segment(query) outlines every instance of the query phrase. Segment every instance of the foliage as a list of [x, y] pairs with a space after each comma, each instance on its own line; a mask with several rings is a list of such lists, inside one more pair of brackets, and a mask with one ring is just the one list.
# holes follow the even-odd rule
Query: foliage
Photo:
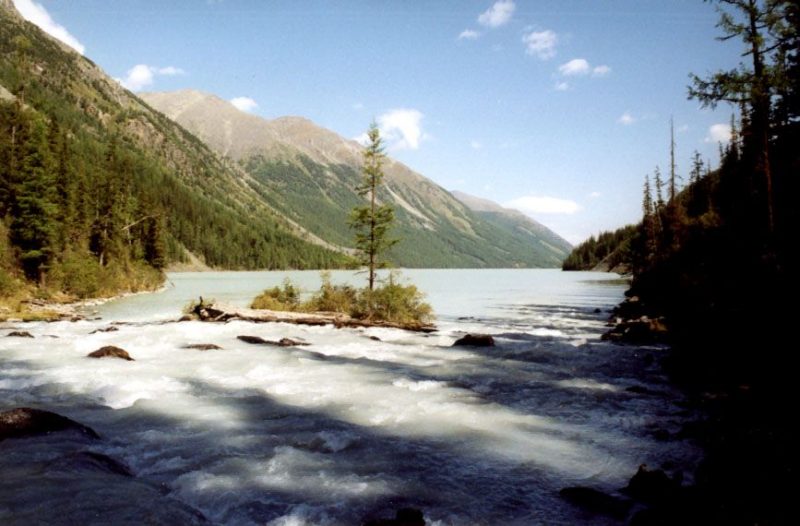
[[62, 289], [79, 297], [136, 289], [146, 283], [154, 284], [153, 276], [172, 261], [185, 261], [187, 249], [211, 266], [238, 269], [265, 268], [325, 268], [345, 265], [346, 257], [294, 237], [283, 219], [268, 209], [236, 173], [195, 138], [160, 114], [154, 112], [81, 56], [65, 50], [37, 28], [2, 9], [0, 14], [0, 84], [13, 93], [15, 99], [0, 101], [0, 216], [8, 235], [8, 259], [2, 267], [6, 275], [23, 279], [48, 293]]
[[321, 312], [329, 312], [342, 313], [351, 315], [357, 310], [359, 291], [353, 287], [348, 285], [332, 284], [331, 280], [331, 276], [329, 272], [321, 272], [322, 283], [320, 288], [312, 297], [306, 306], [308, 311]]
[[377, 124], [373, 122], [367, 132], [368, 142], [363, 153], [363, 180], [356, 190], [359, 196], [368, 200], [368, 204], [354, 207], [350, 219], [350, 226], [355, 232], [355, 246], [360, 264], [367, 267], [368, 277], [368, 287], [370, 291], [374, 290], [377, 269], [386, 267], [386, 263], [384, 259], [386, 251], [399, 241], [388, 236], [395, 219], [393, 207], [387, 203], [379, 204], [377, 194], [384, 177], [382, 166], [385, 161], [385, 153]]
[[263, 292], [252, 301], [251, 308], [256, 309], [260, 309], [284, 311], [292, 311], [301, 310], [300, 296], [301, 290], [293, 284], [289, 278], [285, 278], [281, 287], [276, 286]]
[[363, 311], [362, 316], [373, 321], [387, 321], [406, 324], [426, 323], [431, 321], [433, 313], [431, 306], [424, 301], [424, 295], [413, 285], [403, 285], [398, 282], [399, 273], [392, 271], [385, 283], [371, 291], [365, 288], [362, 292], [362, 306], [369, 306], [369, 310]]
[[605, 268], [612, 269], [621, 267], [630, 269], [632, 263], [631, 244], [639, 229], [633, 225], [629, 225], [612, 232], [602, 232], [597, 237], [593, 236], [573, 249], [562, 265], [562, 270], [592, 270], [602, 264]]
[[385, 283], [379, 283], [372, 291], [367, 287], [358, 289], [348, 285], [332, 283], [330, 273], [321, 272], [322, 285], [307, 301], [300, 301], [300, 290], [287, 277], [281, 287], [275, 287], [266, 290], [253, 300], [250, 308], [282, 311], [305, 312], [324, 312], [345, 314], [354, 318], [376, 322], [389, 322], [412, 325], [429, 323], [433, 317], [432, 307], [424, 301], [424, 295], [413, 285], [404, 285], [399, 282], [400, 275], [399, 271], [392, 271]]

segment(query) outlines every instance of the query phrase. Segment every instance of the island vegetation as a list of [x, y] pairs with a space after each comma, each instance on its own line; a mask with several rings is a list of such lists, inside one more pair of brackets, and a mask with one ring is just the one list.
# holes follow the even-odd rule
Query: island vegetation
[[385, 256], [387, 250], [400, 241], [390, 236], [394, 220], [393, 206], [378, 201], [378, 190], [384, 178], [382, 166], [386, 159], [380, 132], [376, 124], [372, 123], [367, 133], [368, 142], [363, 151], [362, 181], [356, 190], [366, 203], [355, 206], [352, 211], [349, 224], [354, 231], [357, 260], [367, 273], [367, 286], [359, 289], [348, 285], [332, 284], [330, 272], [322, 272], [322, 287], [307, 300], [301, 301], [301, 290], [287, 278], [281, 286], [268, 289], [254, 299], [250, 308], [269, 310], [314, 313], [324, 312], [346, 315], [351, 318], [380, 324], [388, 322], [412, 328], [429, 323], [432, 318], [432, 309], [416, 286], [401, 284], [399, 272], [393, 270], [382, 284], [377, 271], [388, 266]]

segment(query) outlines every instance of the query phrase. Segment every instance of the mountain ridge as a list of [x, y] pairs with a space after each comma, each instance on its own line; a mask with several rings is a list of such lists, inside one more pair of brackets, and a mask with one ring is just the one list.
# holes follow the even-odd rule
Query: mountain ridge
[[[361, 201], [353, 189], [359, 184], [363, 148], [355, 141], [345, 138], [302, 117], [288, 116], [269, 120], [243, 112], [215, 95], [195, 90], [181, 90], [176, 92], [152, 92], [139, 94], [143, 100], [199, 137], [213, 149], [239, 165], [259, 183], [254, 186], [269, 205], [319, 237], [338, 246], [351, 246], [352, 234], [347, 227], [348, 212]], [[445, 189], [394, 159], [388, 158], [384, 164], [385, 180], [379, 198], [393, 203], [397, 214], [396, 233], [403, 240], [390, 254], [390, 259], [399, 266], [466, 267], [558, 267], [570, 249], [560, 237], [538, 224], [526, 234], [521, 233], [519, 224], [511, 224], [472, 210]], [[536, 238], [541, 235], [548, 237], [548, 243], [537, 243]]]

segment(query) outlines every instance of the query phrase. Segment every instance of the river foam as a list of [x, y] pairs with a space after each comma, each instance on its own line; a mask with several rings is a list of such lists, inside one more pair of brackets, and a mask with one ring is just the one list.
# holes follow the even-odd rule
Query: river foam
[[[421, 508], [432, 524], [570, 524], [588, 519], [557, 496], [561, 487], [580, 484], [612, 491], [624, 485], [640, 463], [686, 465], [697, 452], [679, 440], [657, 440], [658, 431], [674, 433], [685, 417], [675, 401], [680, 398], [653, 364], [662, 349], [614, 346], [600, 341], [606, 310], [621, 298], [622, 285], [587, 282], [587, 275], [534, 271], [416, 271], [411, 277], [429, 296], [440, 317], [440, 331], [429, 336], [390, 329], [343, 330], [283, 324], [160, 322], [178, 316], [180, 307], [202, 287], [203, 275], [174, 275], [175, 289], [154, 295], [134, 297], [101, 307], [102, 320], [24, 324], [36, 338], [0, 338], [0, 391], [2, 407], [33, 406], [57, 411], [96, 429], [104, 439], [90, 445], [93, 450], [125, 462], [143, 483], [151, 485], [182, 506], [199, 511], [208, 521], [224, 524], [357, 524], [369, 516], [393, 516], [392, 510], [405, 504]], [[51, 438], [0, 442], [2, 472], [64, 453], [46, 448]], [[15, 486], [9, 479], [0, 489], [0, 518], [13, 523], [14, 511], [40, 507], [59, 493], [36, 492], [36, 501], [24, 502], [3, 490]], [[462, 332], [493, 333], [496, 348], [450, 348]], [[307, 341], [310, 346], [282, 348], [246, 344], [235, 337], [244, 334], [275, 340], [285, 337]], [[136, 361], [87, 359], [86, 354], [106, 344], [124, 347]], [[206, 277], [207, 288], [235, 289], [254, 275], [227, 274]], [[97, 485], [87, 474], [70, 481], [77, 493]], [[214, 343], [222, 350], [199, 351], [182, 348], [193, 343]], [[636, 394], [625, 389], [642, 385], [657, 394]], [[281, 273], [263, 273], [264, 281], [280, 283]], [[121, 320], [115, 332], [90, 332]], [[593, 516], [594, 522], [613, 524], [613, 520]], [[245, 300], [249, 290], [227, 300]], [[455, 274], [461, 288], [451, 292]], [[311, 282], [316, 275], [299, 274]]]

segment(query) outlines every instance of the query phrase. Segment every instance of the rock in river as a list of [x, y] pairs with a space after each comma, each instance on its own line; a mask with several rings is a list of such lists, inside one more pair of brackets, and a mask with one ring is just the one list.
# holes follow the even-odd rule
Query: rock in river
[[493, 347], [495, 344], [493, 337], [491, 335], [481, 334], [467, 334], [454, 342], [453, 346]]
[[41, 435], [59, 431], [74, 430], [92, 438], [99, 438], [98, 434], [90, 428], [61, 415], [48, 411], [22, 407], [0, 413], [0, 441], [9, 438], [16, 438]]
[[120, 358], [129, 361], [134, 361], [134, 359], [129, 355], [127, 351], [115, 346], [105, 346], [93, 352], [88, 354], [87, 357], [96, 358], [102, 358], [111, 357]]

